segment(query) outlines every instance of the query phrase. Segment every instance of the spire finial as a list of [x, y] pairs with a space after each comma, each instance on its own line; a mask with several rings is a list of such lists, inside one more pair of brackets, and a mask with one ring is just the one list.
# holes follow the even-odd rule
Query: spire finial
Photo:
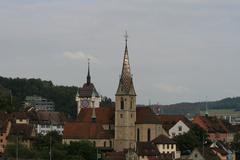
[[91, 82], [90, 69], [90, 58], [88, 58], [88, 68], [87, 81], [88, 86]]
[[126, 45], [127, 46], [128, 35], [126, 30], [125, 32], [125, 36], [124, 34]]

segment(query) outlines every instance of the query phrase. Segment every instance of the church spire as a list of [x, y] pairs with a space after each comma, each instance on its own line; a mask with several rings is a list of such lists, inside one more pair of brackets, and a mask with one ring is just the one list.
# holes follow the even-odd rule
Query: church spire
[[91, 81], [90, 70], [90, 59], [88, 57], [88, 68], [87, 81], [87, 85], [90, 85]]
[[131, 73], [129, 59], [127, 43], [128, 39], [128, 36], [127, 31], [124, 37], [125, 37], [125, 47], [124, 56], [123, 60], [122, 71], [121, 75], [118, 89], [117, 94], [130, 94], [130, 92], [132, 92], [131, 94], [135, 95], [135, 92], [132, 79], [132, 75]]

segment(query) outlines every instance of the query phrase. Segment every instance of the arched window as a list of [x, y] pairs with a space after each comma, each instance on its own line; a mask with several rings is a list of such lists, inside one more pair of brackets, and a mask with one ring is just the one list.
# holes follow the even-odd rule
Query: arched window
[[121, 98], [121, 110], [125, 109], [124, 108], [124, 100], [125, 99]]
[[147, 138], [149, 142], [151, 139], [151, 131], [149, 127], [148, 129], [147, 134]]
[[137, 142], [141, 141], [140, 140], [140, 132], [138, 127], [137, 129]]

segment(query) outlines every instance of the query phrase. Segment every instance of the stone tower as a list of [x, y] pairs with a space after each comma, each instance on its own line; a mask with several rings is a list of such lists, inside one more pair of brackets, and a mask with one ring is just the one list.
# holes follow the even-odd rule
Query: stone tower
[[136, 135], [135, 131], [136, 113], [136, 95], [133, 83], [132, 75], [130, 69], [129, 58], [127, 44], [127, 33], [125, 37], [126, 39], [126, 43], [123, 62], [122, 71], [120, 79], [119, 84], [115, 97], [115, 133], [114, 150], [117, 151], [121, 151], [124, 149], [135, 148], [136, 146]]

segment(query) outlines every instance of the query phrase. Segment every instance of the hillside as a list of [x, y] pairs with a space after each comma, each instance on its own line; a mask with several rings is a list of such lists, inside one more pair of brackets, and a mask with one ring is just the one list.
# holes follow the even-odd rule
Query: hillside
[[[17, 111], [22, 107], [22, 103], [24, 100], [26, 96], [37, 95], [38, 95], [53, 101], [55, 103], [56, 107], [55, 106], [56, 111], [60, 111], [64, 112], [69, 116], [74, 117], [76, 108], [75, 97], [77, 91], [77, 87], [73, 86], [70, 87], [66, 86], [60, 86], [54, 85], [51, 81], [47, 81], [39, 79], [26, 79], [14, 78], [16, 79], [0, 77], [0, 110], [3, 111]], [[12, 95], [12, 106], [11, 103], [11, 93]]]
[[208, 109], [231, 109], [240, 110], [240, 97], [235, 97], [231, 98], [226, 98], [218, 101], [206, 102], [187, 103], [182, 103], [167, 105], [154, 105], [150, 106], [153, 107], [156, 112], [158, 112], [157, 109], [159, 108], [161, 113], [164, 114], [181, 114], [185, 115], [189, 114], [192, 115], [197, 114], [201, 111], [205, 111], [206, 106], [206, 104]]

